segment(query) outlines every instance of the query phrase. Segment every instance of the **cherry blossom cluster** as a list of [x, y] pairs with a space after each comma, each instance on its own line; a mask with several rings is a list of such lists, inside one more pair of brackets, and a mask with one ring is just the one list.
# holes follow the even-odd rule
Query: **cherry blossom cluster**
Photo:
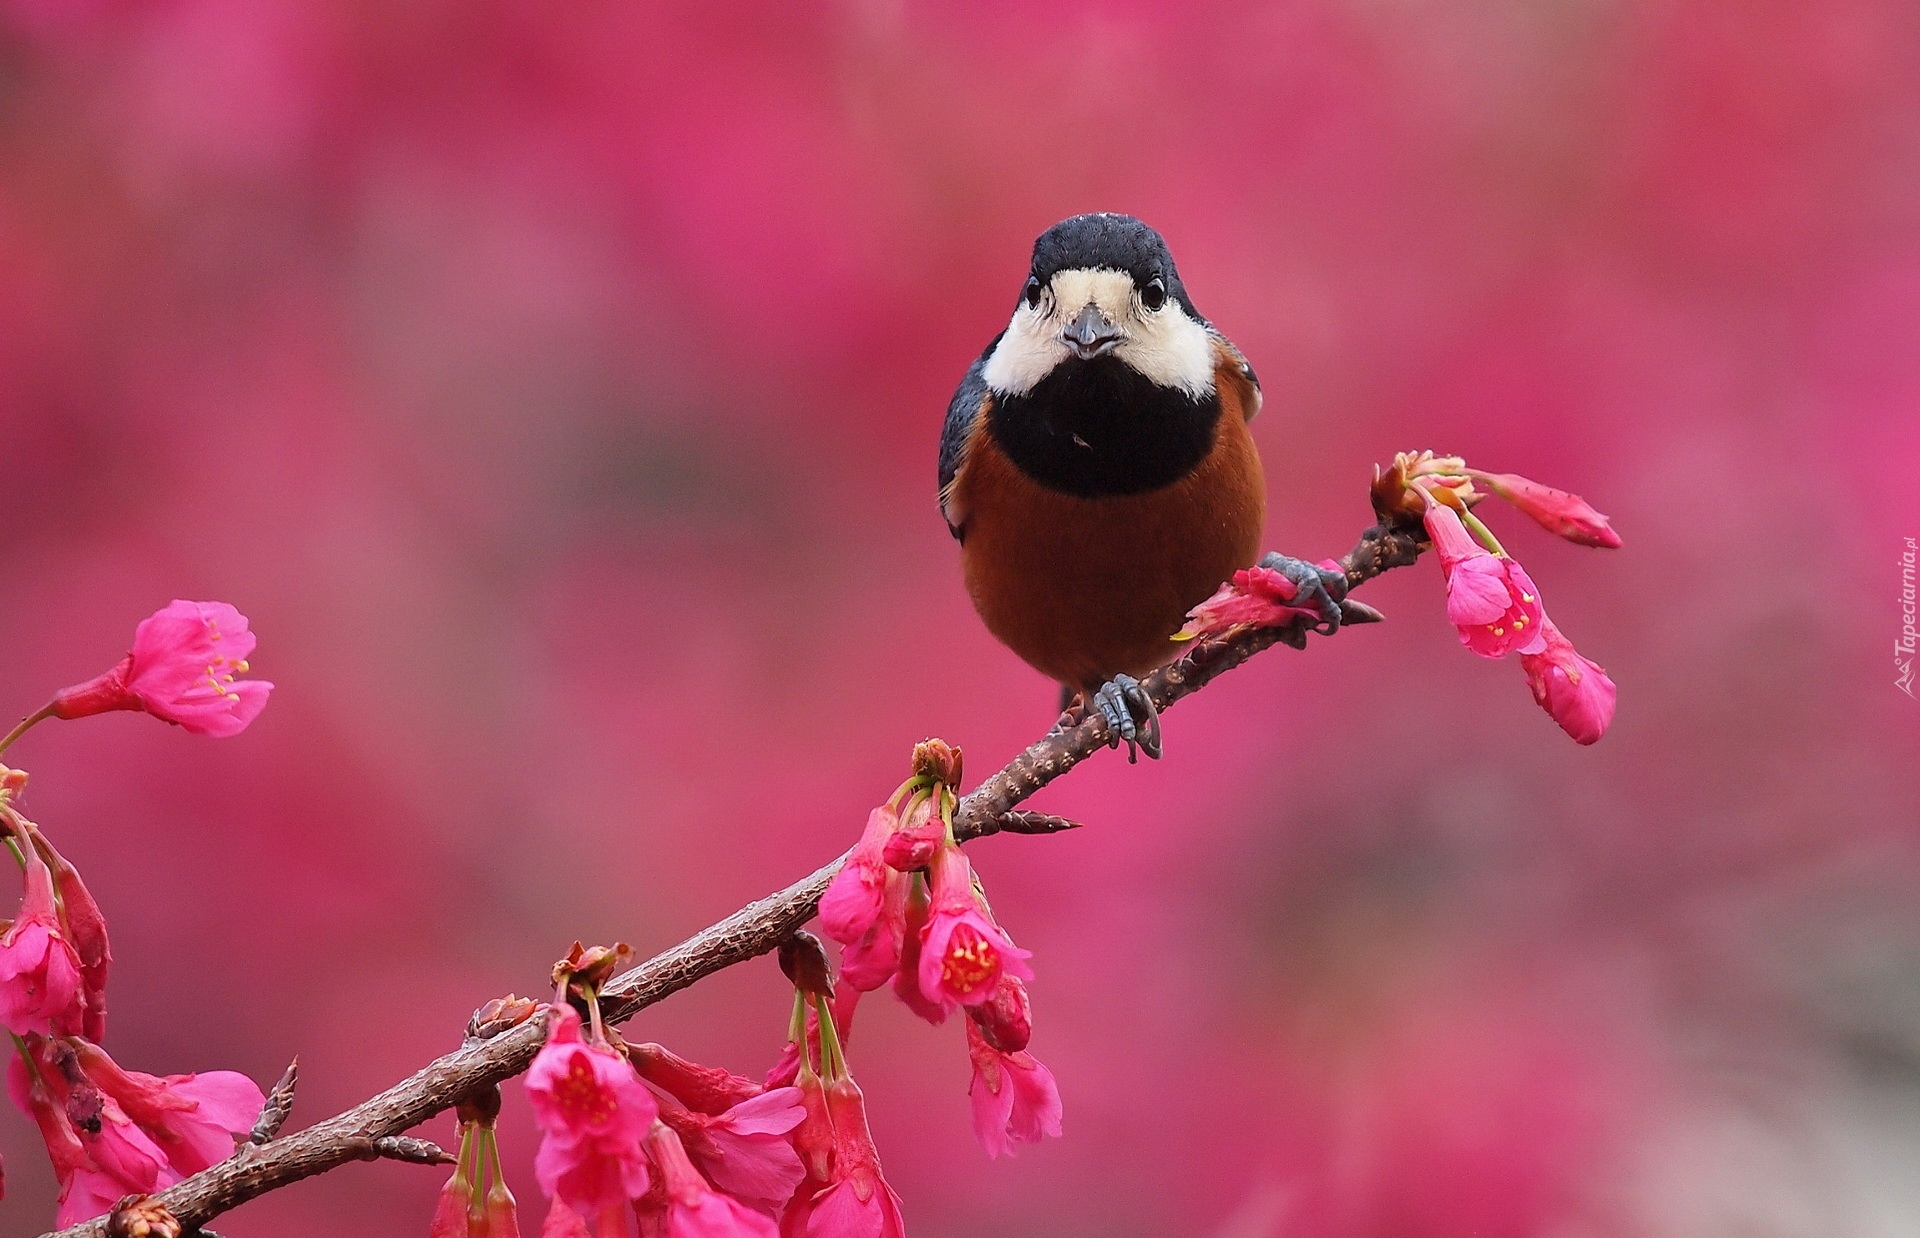
[[[805, 1176], [792, 1133], [808, 1119], [799, 1088], [767, 1087], [722, 1069], [690, 1063], [656, 1044], [631, 1045], [601, 1019], [596, 993], [626, 952], [625, 947], [582, 949], [577, 946], [556, 968], [556, 1000], [546, 1009], [547, 1037], [525, 1080], [542, 1137], [535, 1161], [536, 1180], [552, 1202], [541, 1233], [548, 1238], [614, 1238], [638, 1232], [643, 1238], [774, 1237], [780, 1232], [776, 1216]], [[434, 1229], [432, 1237], [497, 1238], [517, 1230], [469, 1226], [465, 1231]]]
[[[751, 1238], [901, 1233], [897, 1199], [881, 1178], [858, 1089], [846, 1067], [823, 953], [798, 990], [787, 1050], [765, 1083], [687, 1060], [656, 1043], [630, 1044], [601, 1018], [598, 991], [627, 953], [625, 946], [582, 948], [579, 943], [555, 968], [556, 992], [551, 1004], [507, 1012], [507, 1018], [537, 1016], [546, 1021], [546, 1038], [525, 1079], [526, 1091], [541, 1133], [534, 1174], [551, 1203], [540, 1232], [546, 1238]], [[429, 1231], [431, 1238], [519, 1238], [514, 1199], [501, 1180], [492, 1129], [498, 1093], [488, 1106], [461, 1106], [461, 1153]], [[892, 1222], [855, 1220], [869, 1209], [880, 1209]], [[805, 1016], [824, 1011], [826, 1033]]]
[[[657, 1043], [629, 1043], [601, 1017], [598, 994], [627, 952], [625, 946], [575, 948], [555, 966], [555, 998], [544, 1006], [507, 998], [482, 1012], [488, 1021], [542, 1017], [547, 1034], [524, 1082], [541, 1134], [534, 1173], [549, 1203], [542, 1238], [897, 1238], [905, 1233], [900, 1199], [886, 1181], [848, 1053], [854, 1013], [863, 994], [889, 984], [909, 1008], [936, 1025], [965, 1008], [974, 1132], [991, 1156], [1060, 1132], [1061, 1103], [1052, 1074], [1026, 1051], [1032, 1024], [1026, 958], [995, 920], [952, 828], [961, 754], [938, 740], [916, 746], [913, 775], [870, 818], [866, 831], [821, 900], [821, 925], [844, 949], [837, 982], [820, 940], [801, 931], [781, 949], [781, 963], [795, 989], [785, 1051], [761, 1082], [683, 1058]], [[430, 1228], [430, 1238], [519, 1238], [514, 1198], [501, 1180], [492, 1124], [498, 1100], [462, 1105], [460, 1154]]]
[[973, 1070], [970, 1089], [976, 1138], [991, 1157], [1013, 1153], [1015, 1145], [1061, 1135], [1062, 1102], [1052, 1073], [1026, 1050], [1032, 1034], [1031, 1006], [1024, 981], [1032, 978], [1027, 952], [1015, 945], [994, 918], [978, 877], [956, 840], [952, 826], [961, 767], [960, 752], [935, 739], [915, 747], [914, 775], [871, 815], [861, 839], [821, 899], [820, 918], [824, 933], [843, 945], [842, 980], [862, 993], [888, 985], [904, 1006], [936, 1026], [957, 1008], [965, 1009], [967, 1039]]
[[[1390, 468], [1377, 469], [1372, 493], [1375, 508], [1384, 521], [1422, 525], [1442, 567], [1448, 616], [1468, 650], [1492, 660], [1516, 653], [1536, 702], [1579, 744], [1593, 744], [1606, 732], [1614, 715], [1618, 689], [1602, 667], [1581, 655], [1546, 613], [1538, 587], [1472, 510], [1490, 493], [1506, 501], [1561, 538], [1587, 546], [1616, 549], [1622, 542], [1609, 520], [1579, 497], [1514, 474], [1490, 473], [1468, 467], [1463, 459], [1424, 452], [1399, 454]], [[1258, 567], [1242, 570], [1193, 611], [1176, 640], [1189, 640], [1242, 627], [1277, 626], [1317, 612], [1296, 606], [1296, 584], [1276, 570]], [[1337, 570], [1328, 560], [1319, 566]]]
[[[28, 779], [22, 771], [0, 767], [0, 818], [6, 846], [23, 874], [21, 906], [0, 935], [0, 1019], [17, 1049], [7, 1071], [11, 1101], [39, 1127], [60, 1185], [57, 1224], [63, 1227], [108, 1213], [126, 1196], [144, 1196], [226, 1159], [252, 1129], [266, 1101], [260, 1088], [244, 1075], [226, 1070], [160, 1077], [121, 1067], [104, 1048], [107, 974], [111, 956], [104, 917], [77, 870], [16, 806]], [[0, 742], [2, 751], [38, 722], [126, 709], [142, 710], [201, 735], [230, 736], [245, 728], [264, 706], [272, 684], [243, 679], [255, 643], [244, 616], [227, 604], [176, 601], [139, 624], [128, 657], [105, 674], [61, 692]]]

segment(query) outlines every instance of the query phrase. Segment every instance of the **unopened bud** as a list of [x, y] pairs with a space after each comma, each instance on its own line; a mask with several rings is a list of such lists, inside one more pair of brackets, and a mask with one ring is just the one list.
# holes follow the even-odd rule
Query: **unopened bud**
[[891, 867], [902, 872], [912, 872], [927, 868], [946, 840], [946, 825], [940, 817], [934, 816], [920, 821], [914, 825], [896, 832], [889, 836], [883, 847], [883, 859]]
[[56, 850], [37, 827], [29, 824], [29, 832], [39, 852], [49, 865], [60, 901], [63, 926], [81, 966], [84, 1007], [82, 1030], [86, 1037], [97, 1042], [105, 1038], [105, 989], [111, 956], [104, 916], [75, 867]]
[[1618, 548], [1622, 540], [1611, 528], [1609, 518], [1595, 509], [1578, 495], [1539, 483], [1520, 475], [1476, 473], [1477, 477], [1492, 490], [1548, 530], [1563, 538], [1580, 544], [1603, 548]]
[[626, 1045], [626, 1055], [637, 1073], [645, 1080], [670, 1093], [690, 1110], [712, 1116], [719, 1116], [735, 1105], [759, 1095], [765, 1090], [760, 1084], [719, 1067], [708, 1066], [687, 1060], [658, 1044], [648, 1043]]

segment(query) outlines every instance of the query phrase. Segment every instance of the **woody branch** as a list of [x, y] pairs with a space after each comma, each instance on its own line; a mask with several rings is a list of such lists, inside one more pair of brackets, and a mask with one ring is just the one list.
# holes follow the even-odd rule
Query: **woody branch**
[[[176, 1184], [153, 1198], [189, 1235], [226, 1211], [271, 1191], [356, 1161], [396, 1155], [394, 1138], [479, 1091], [525, 1072], [542, 1045], [541, 1020], [526, 1020], [491, 1035], [471, 1035], [465, 1043], [379, 1095], [302, 1131], [260, 1143], [243, 1143], [232, 1157]], [[773, 950], [815, 915], [820, 897], [844, 859], [843, 855], [785, 889], [751, 904], [617, 977], [600, 994], [608, 1019], [620, 1022], [715, 972]], [[960, 841], [1000, 832], [1049, 833], [1074, 825], [1060, 818], [1015, 810], [1018, 804], [1111, 742], [1104, 717], [1074, 712], [961, 800], [953, 826]], [[1303, 648], [1312, 621], [1304, 616], [1295, 622], [1199, 639], [1184, 657], [1154, 673], [1142, 685], [1161, 711], [1277, 642]], [[1350, 588], [1415, 560], [1426, 542], [1418, 527], [1375, 525], [1340, 562]], [[42, 1238], [121, 1238], [112, 1217], [102, 1217]], [[1366, 608], [1347, 601], [1342, 606], [1350, 620], [1378, 617]]]

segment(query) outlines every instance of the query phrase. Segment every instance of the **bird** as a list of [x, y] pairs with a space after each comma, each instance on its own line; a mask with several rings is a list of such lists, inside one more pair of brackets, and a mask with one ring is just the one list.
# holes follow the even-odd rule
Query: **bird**
[[965, 372], [947, 412], [939, 442], [939, 495], [942, 514], [959, 547], [965, 586], [987, 630], [1030, 665], [1062, 685], [1062, 710], [1077, 700], [1107, 719], [1109, 744], [1161, 756], [1161, 723], [1140, 679], [1178, 655], [1175, 636], [1190, 611], [1238, 570], [1258, 563], [1288, 575], [1328, 632], [1338, 627], [1344, 577], [1278, 553], [1259, 557], [1267, 493], [1259, 454], [1248, 428], [1263, 403], [1260, 383], [1246, 357], [1195, 308], [1162, 235], [1132, 215], [1095, 212], [1065, 219], [1040, 234], [1012, 317]]

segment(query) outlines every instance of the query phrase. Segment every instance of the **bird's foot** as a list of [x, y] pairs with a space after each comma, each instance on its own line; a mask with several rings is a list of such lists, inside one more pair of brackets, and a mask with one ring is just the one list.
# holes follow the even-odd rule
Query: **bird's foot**
[[1296, 592], [1293, 604], [1317, 612], [1321, 621], [1311, 629], [1324, 635], [1331, 635], [1339, 629], [1342, 621], [1341, 603], [1347, 591], [1347, 582], [1343, 573], [1318, 567], [1314, 564], [1271, 551], [1260, 560], [1260, 567], [1280, 572], [1295, 584]]
[[1144, 751], [1150, 759], [1158, 759], [1162, 755], [1160, 723], [1157, 710], [1148, 694], [1137, 679], [1125, 674], [1117, 674], [1091, 694], [1090, 703], [1107, 721], [1110, 747], [1117, 747], [1123, 741], [1127, 744], [1130, 764], [1137, 762], [1139, 751]]

